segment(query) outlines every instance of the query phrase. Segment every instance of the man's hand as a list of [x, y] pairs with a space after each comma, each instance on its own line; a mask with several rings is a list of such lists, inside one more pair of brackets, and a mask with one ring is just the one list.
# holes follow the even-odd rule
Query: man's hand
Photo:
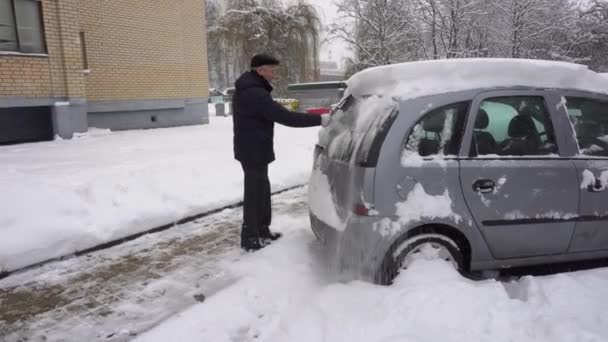
[[322, 127], [325, 127], [329, 125], [331, 121], [331, 115], [329, 114], [324, 114], [322, 115], [321, 116], [321, 123]]

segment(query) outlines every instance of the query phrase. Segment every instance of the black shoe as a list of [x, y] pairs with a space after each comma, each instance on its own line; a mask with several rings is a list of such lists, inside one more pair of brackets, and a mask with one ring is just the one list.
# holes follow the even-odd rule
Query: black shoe
[[263, 241], [263, 239], [255, 237], [251, 237], [253, 238], [241, 238], [241, 248], [247, 252], [251, 252], [259, 250], [265, 247], [266, 245]]
[[267, 240], [275, 241], [279, 239], [282, 235], [281, 233], [274, 233], [270, 231], [268, 227], [263, 227], [260, 232], [260, 238]]

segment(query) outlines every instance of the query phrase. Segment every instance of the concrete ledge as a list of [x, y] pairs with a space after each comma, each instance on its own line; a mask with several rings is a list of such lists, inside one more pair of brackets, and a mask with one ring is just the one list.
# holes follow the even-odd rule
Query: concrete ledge
[[55, 98], [51, 97], [38, 97], [34, 98], [24, 97], [0, 97], [0, 108], [21, 107], [31, 107], [48, 106], [52, 106], [56, 102], [67, 101], [66, 97], [59, 97]]
[[162, 99], [90, 102], [83, 98], [74, 98], [68, 99], [63, 97], [53, 98], [42, 98], [9, 97], [0, 99], [0, 108], [29, 107], [50, 107], [52, 112], [52, 124], [54, 134], [69, 139], [77, 132], [86, 132], [89, 127], [106, 128], [114, 130], [157, 128], [204, 124], [209, 123], [208, 108], [208, 98]]
[[90, 101], [88, 104], [88, 111], [91, 113], [118, 112], [137, 111], [168, 109], [175, 109], [184, 108], [188, 99], [146, 99], [144, 100], [132, 100], [110, 101]]
[[191, 98], [193, 99], [149, 100], [142, 100], [89, 103], [88, 112], [88, 123], [89, 127], [106, 128], [113, 130], [144, 129], [181, 126], [201, 124], [205, 124], [209, 122], [207, 100], [206, 98]]

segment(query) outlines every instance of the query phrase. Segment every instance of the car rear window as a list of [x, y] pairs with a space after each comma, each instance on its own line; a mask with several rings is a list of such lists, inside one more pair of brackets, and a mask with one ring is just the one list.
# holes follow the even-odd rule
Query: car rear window
[[349, 95], [339, 103], [332, 113], [332, 120], [330, 126], [323, 130], [319, 139], [319, 144], [327, 149], [328, 155], [331, 159], [347, 162], [355, 161], [364, 166], [374, 166], [377, 159], [380, 144], [397, 114], [397, 103], [391, 98], [385, 98], [377, 96], [355, 97]]

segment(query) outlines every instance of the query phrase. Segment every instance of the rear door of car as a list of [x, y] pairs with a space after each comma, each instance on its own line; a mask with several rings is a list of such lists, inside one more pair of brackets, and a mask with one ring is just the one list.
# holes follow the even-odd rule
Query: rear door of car
[[579, 216], [569, 250], [572, 253], [608, 250], [608, 96], [603, 96], [579, 92], [561, 92], [563, 108], [567, 113], [574, 129], [574, 135], [578, 149], [577, 156], [573, 158], [579, 179], [580, 205]]
[[[573, 232], [578, 211], [578, 182], [577, 173], [571, 160], [560, 154], [564, 144], [559, 136], [562, 125], [555, 111], [555, 100], [542, 90], [485, 91], [476, 97], [472, 105], [462, 146], [460, 164], [460, 181], [465, 200], [493, 255], [498, 259], [518, 258], [566, 253]], [[487, 122], [480, 117], [483, 110], [488, 114]]]

